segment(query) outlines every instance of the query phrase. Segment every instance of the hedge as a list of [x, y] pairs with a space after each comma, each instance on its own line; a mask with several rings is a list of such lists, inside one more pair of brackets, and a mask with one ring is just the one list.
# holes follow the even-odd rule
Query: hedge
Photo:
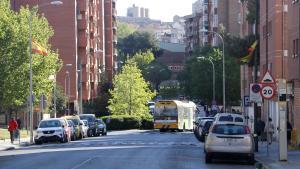
[[[144, 118], [136, 116], [122, 115], [111, 115], [113, 116], [108, 116], [102, 117], [103, 121], [106, 122], [107, 128], [109, 130], [120, 130], [137, 129], [153, 129], [154, 127], [152, 118]], [[111, 119], [109, 121], [109, 123], [107, 123], [107, 119]]]

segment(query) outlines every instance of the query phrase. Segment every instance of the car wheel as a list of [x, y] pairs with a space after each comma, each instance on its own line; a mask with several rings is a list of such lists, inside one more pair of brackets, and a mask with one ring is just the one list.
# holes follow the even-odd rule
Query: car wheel
[[212, 161], [211, 157], [206, 154], [205, 157], [205, 163], [209, 164], [209, 163], [213, 162]]
[[254, 155], [253, 154], [250, 158], [249, 156], [248, 163], [250, 165], [254, 165], [255, 163]]
[[35, 144], [39, 145], [43, 143], [42, 141], [35, 141]]

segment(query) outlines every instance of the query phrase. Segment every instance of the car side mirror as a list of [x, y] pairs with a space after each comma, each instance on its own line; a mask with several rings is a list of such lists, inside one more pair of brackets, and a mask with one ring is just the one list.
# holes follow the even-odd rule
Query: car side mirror
[[35, 129], [36, 130], [39, 128], [36, 126]]
[[62, 125], [62, 129], [63, 128], [66, 126]]

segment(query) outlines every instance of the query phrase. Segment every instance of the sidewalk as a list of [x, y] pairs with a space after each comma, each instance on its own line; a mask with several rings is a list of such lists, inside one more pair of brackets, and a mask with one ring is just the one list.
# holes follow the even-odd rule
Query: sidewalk
[[266, 169], [294, 169], [299, 168], [300, 164], [300, 151], [288, 151], [288, 161], [279, 161], [279, 147], [278, 142], [274, 142], [270, 145], [269, 146], [269, 153], [267, 153], [267, 143], [265, 142], [262, 144], [260, 141], [259, 144], [259, 152], [255, 154], [255, 157], [258, 163], [258, 164], [262, 164], [262, 167]]
[[10, 139], [0, 140], [0, 151], [12, 150], [17, 148], [26, 146], [30, 145], [30, 138], [21, 138], [19, 142], [19, 140], [15, 140], [13, 144], [11, 144]]

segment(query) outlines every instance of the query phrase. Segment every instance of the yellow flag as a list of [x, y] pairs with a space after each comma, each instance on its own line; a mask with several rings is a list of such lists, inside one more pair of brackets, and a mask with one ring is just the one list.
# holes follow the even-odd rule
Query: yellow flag
[[34, 40], [32, 42], [32, 53], [41, 54], [39, 55], [47, 56], [48, 54], [47, 50], [44, 48]]

